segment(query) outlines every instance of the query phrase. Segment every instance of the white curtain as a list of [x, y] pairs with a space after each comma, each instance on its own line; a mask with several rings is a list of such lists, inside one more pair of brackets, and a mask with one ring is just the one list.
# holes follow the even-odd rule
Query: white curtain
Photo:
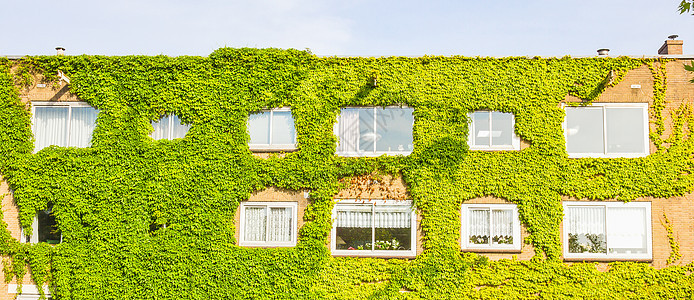
[[292, 144], [296, 143], [296, 135], [294, 125], [294, 120], [290, 111], [272, 111], [272, 139], [271, 143], [274, 145], [283, 145]]
[[490, 214], [489, 210], [471, 209], [473, 210], [469, 210], [469, 223], [470, 225], [469, 236], [489, 236], [490, 230]]
[[72, 107], [71, 110], [70, 123], [69, 146], [78, 147], [87, 147], [91, 145], [92, 134], [96, 126], [96, 122], [98, 111], [92, 107]]
[[604, 207], [597, 207], [577, 206], [575, 207], [568, 207], [566, 212], [568, 225], [568, 233], [577, 234], [605, 234], [605, 214]]
[[36, 106], [34, 114], [34, 124], [35, 146], [35, 152], [51, 145], [63, 146], [67, 146], [67, 138], [69, 107], [64, 106], [60, 107], [56, 106], [43, 106], [45, 107]]
[[376, 205], [374, 211], [375, 209], [374, 218], [374, 228], [411, 228], [411, 217], [412, 215], [411, 208], [407, 206], [382, 206]]
[[151, 135], [152, 138], [156, 140], [167, 139], [184, 138], [190, 128], [190, 124], [182, 124], [180, 119], [177, 115], [169, 114], [161, 117], [158, 121], [152, 121], [152, 125], [154, 129], [153, 133]]
[[513, 236], [513, 210], [492, 210], [491, 216], [492, 232], [492, 237], [507, 236]]
[[267, 215], [265, 207], [246, 207], [245, 212], [244, 237], [245, 241], [266, 241], [266, 221]]
[[270, 211], [268, 231], [268, 241], [287, 242], [291, 241], [292, 227], [292, 208], [271, 208]]
[[152, 125], [154, 129], [153, 133], [151, 135], [153, 139], [157, 140], [166, 139], [169, 137], [170, 127], [170, 119], [168, 115], [164, 116], [163, 116], [157, 121], [152, 121]]
[[358, 151], [359, 139], [360, 138], [359, 131], [359, 110], [351, 108], [342, 108], [338, 121], [335, 126], [335, 133], [339, 138], [339, 143], [337, 148], [337, 152], [344, 153], [352, 153]]
[[250, 114], [248, 118], [247, 125], [247, 131], [250, 137], [249, 144], [261, 144], [266, 145], [270, 144], [270, 112], [257, 112], [259, 113]]
[[347, 228], [372, 228], [372, 205], [337, 205], [336, 220], [336, 227]]
[[[646, 239], [646, 222], [648, 222], [646, 215], [646, 208], [610, 207], [607, 212], [608, 229], [607, 241], [610, 248], [610, 252], [614, 252], [613, 248], [630, 249], [637, 249], [645, 251]], [[615, 250], [618, 252], [627, 250]]]
[[171, 115], [171, 123], [172, 121], [171, 128], [171, 139], [180, 138], [184, 138], [190, 128], [190, 124], [182, 124], [182, 122], [178, 116], [176, 115]]

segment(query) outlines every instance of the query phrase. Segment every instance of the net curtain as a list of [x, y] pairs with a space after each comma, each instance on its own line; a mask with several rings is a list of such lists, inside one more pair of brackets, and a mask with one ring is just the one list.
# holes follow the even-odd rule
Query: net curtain
[[568, 207], [567, 211], [568, 227], [568, 232], [574, 234], [605, 234], [605, 214], [604, 207]]
[[372, 220], [374, 228], [411, 228], [411, 211], [409, 207], [382, 207], [376, 206], [373, 213], [371, 210], [373, 208], [369, 205], [361, 208], [338, 208], [336, 216], [336, 226], [343, 228], [372, 228]]
[[96, 126], [96, 122], [98, 111], [92, 107], [49, 106], [36, 106], [34, 112], [35, 152], [51, 145], [63, 147], [90, 147], [92, 134]]
[[339, 118], [336, 124], [335, 133], [339, 138], [339, 142], [337, 152], [350, 153], [358, 151], [359, 139], [360, 138], [359, 131], [359, 111], [356, 109], [346, 108], [341, 110]]
[[291, 241], [292, 229], [292, 208], [270, 208], [268, 212], [268, 207], [245, 207], [244, 240], [246, 241], [288, 242]]

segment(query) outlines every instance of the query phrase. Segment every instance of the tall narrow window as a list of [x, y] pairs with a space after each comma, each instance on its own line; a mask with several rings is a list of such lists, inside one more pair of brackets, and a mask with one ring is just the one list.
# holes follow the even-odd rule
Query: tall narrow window
[[564, 124], [566, 147], [569, 157], [641, 157], [649, 155], [648, 124], [648, 108], [647, 103], [595, 103], [591, 106], [579, 107], [565, 107], [566, 116]]
[[650, 202], [632, 202], [628, 203], [614, 202], [564, 202], [564, 257], [570, 258], [646, 259], [652, 259], [651, 242], [651, 223]]
[[472, 250], [521, 250], [521, 240], [520, 225], [517, 208], [516, 204], [463, 204], [461, 211], [461, 245], [463, 249]]
[[286, 247], [296, 245], [297, 211], [297, 203], [293, 202], [243, 202], [240, 207], [241, 211], [240, 238], [240, 246], [255, 246]]
[[411, 206], [411, 201], [383, 200], [376, 200], [367, 202], [350, 200], [344, 200], [334, 205], [333, 218], [334, 222], [331, 241], [333, 254], [338, 255], [373, 256], [406, 256], [411, 257], [416, 256], [416, 216]]
[[250, 137], [249, 146], [250, 150], [292, 150], [296, 149], [296, 133], [294, 125], [294, 120], [290, 108], [275, 108], [277, 109], [265, 110], [256, 113], [250, 114], [247, 124], [247, 129]]
[[46, 209], [38, 211], [32, 223], [32, 232], [23, 232], [24, 242], [34, 243], [43, 242], [50, 244], [59, 244], [62, 240], [62, 235], [59, 229], [54, 215], [53, 214], [53, 206], [49, 204], [49, 205]]
[[469, 136], [468, 143], [471, 150], [520, 150], [520, 138], [514, 133], [515, 119], [513, 113], [506, 113], [495, 111], [476, 111], [467, 115], [471, 121], [469, 131]]
[[32, 102], [33, 120], [32, 127], [35, 138], [35, 152], [52, 145], [63, 147], [89, 147], [91, 144], [92, 133], [96, 126], [96, 122], [98, 111], [86, 103], [80, 102]]
[[152, 139], [159, 140], [165, 139], [170, 140], [177, 138], [184, 138], [191, 126], [188, 124], [184, 124], [176, 114], [172, 114], [162, 116], [158, 121], [152, 121], [152, 125], [154, 129], [151, 135]]
[[410, 154], [413, 149], [412, 127], [414, 123], [413, 109], [406, 107], [388, 107], [384, 108], [370, 107], [362, 108], [342, 108], [334, 129], [335, 134], [340, 139], [335, 154], [342, 156], [378, 156], [384, 154], [395, 155], [399, 154], [406, 155]]

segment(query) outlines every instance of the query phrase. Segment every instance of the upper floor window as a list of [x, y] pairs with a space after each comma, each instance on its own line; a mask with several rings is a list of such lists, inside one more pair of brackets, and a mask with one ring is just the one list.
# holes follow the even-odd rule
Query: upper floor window
[[151, 135], [152, 139], [159, 140], [166, 139], [171, 140], [177, 138], [184, 138], [190, 128], [190, 124], [183, 124], [179, 117], [174, 114], [163, 115], [158, 121], [152, 121], [152, 125], [154, 129]]
[[416, 256], [416, 215], [412, 207], [412, 202], [408, 200], [376, 200], [370, 201], [342, 200], [333, 207], [333, 225], [331, 243], [332, 253], [336, 255], [377, 256], [406, 256], [411, 257]]
[[296, 245], [297, 221], [297, 202], [242, 202], [240, 206], [240, 246], [292, 246]]
[[275, 108], [277, 109], [265, 110], [256, 113], [250, 114], [247, 123], [247, 129], [250, 136], [249, 147], [252, 150], [292, 150], [296, 149], [296, 133], [294, 125], [294, 121], [290, 108]]
[[92, 133], [96, 126], [96, 122], [98, 110], [83, 102], [32, 102], [32, 128], [35, 139], [35, 152], [52, 145], [63, 147], [89, 147], [91, 144]]
[[26, 232], [22, 231], [23, 242], [33, 243], [44, 242], [50, 244], [59, 244], [62, 240], [62, 235], [60, 230], [58, 229], [56, 220], [52, 210], [52, 205], [49, 205], [46, 209], [38, 211], [32, 223], [32, 232]]
[[649, 155], [648, 124], [648, 103], [595, 103], [591, 106], [577, 107], [564, 106], [566, 117], [563, 125], [566, 139], [566, 147], [569, 157], [643, 157]]
[[467, 115], [471, 121], [469, 131], [468, 143], [471, 150], [520, 150], [520, 138], [515, 134], [514, 129], [515, 122], [513, 113], [506, 113], [495, 111], [476, 111]]
[[378, 156], [384, 154], [396, 155], [400, 154], [407, 155], [411, 153], [413, 149], [412, 127], [414, 123], [413, 109], [406, 107], [364, 107], [360, 108], [342, 108], [333, 132], [339, 137], [339, 143], [336, 150], [336, 154], [342, 156]]
[[463, 204], [461, 212], [461, 247], [466, 250], [521, 250], [521, 238], [520, 223], [516, 204]]
[[564, 202], [564, 218], [563, 222], [564, 246], [564, 258], [648, 259], [652, 259], [651, 232], [651, 207], [650, 202]]

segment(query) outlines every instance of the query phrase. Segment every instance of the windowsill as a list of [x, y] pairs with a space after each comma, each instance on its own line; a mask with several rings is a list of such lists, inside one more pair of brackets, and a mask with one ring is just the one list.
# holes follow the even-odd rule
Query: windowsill
[[249, 145], [249, 150], [252, 152], [256, 153], [261, 152], [259, 153], [276, 152], [292, 152], [297, 151], [299, 150], [297, 146], [295, 145]]
[[366, 257], [389, 258], [407, 258], [414, 259], [417, 255], [415, 251], [405, 250], [406, 251], [390, 250], [373, 251], [365, 250], [332, 250], [332, 256], [337, 257]]
[[648, 153], [642, 153], [622, 154], [614, 154], [592, 153], [575, 153], [573, 154], [569, 153], [567, 158], [639, 158], [646, 157], [650, 154]]
[[239, 242], [238, 246], [242, 247], [253, 248], [288, 248], [295, 247], [297, 243], [287, 244], [277, 244], [273, 245], [265, 244], [245, 243]]
[[403, 152], [375, 152], [377, 153], [371, 152], [348, 153], [342, 152], [335, 152], [336, 157], [337, 156], [344, 157], [378, 157], [382, 155], [395, 156], [406, 156], [412, 153], [412, 151], [405, 151]]
[[464, 252], [485, 253], [512, 253], [517, 254], [522, 252], [522, 250], [520, 249], [503, 249], [495, 248], [497, 249], [491, 248], [462, 248], [464, 249], [460, 249]]
[[489, 151], [487, 152], [496, 151], [518, 151], [522, 150], [520, 148], [510, 147], [497, 147], [493, 148], [487, 147], [483, 148], [479, 147], [469, 147], [469, 150], [472, 151]]
[[563, 260], [567, 262], [609, 262], [622, 261], [645, 262], [652, 262], [653, 258], [642, 258], [612, 257], [605, 257], [597, 258], [599, 257], [587, 258], [583, 258], [563, 257]]

